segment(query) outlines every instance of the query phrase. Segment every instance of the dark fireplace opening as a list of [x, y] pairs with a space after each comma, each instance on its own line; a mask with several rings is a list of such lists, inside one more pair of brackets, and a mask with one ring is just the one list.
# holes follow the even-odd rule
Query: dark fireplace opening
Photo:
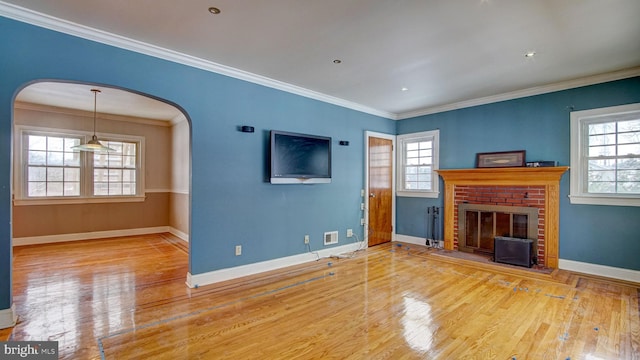
[[531, 239], [533, 243], [533, 249], [537, 249], [538, 227], [538, 209], [529, 207], [506, 206], [479, 204], [465, 204], [458, 205], [458, 250], [466, 252], [494, 255], [494, 243], [496, 237], [501, 237], [525, 239]]

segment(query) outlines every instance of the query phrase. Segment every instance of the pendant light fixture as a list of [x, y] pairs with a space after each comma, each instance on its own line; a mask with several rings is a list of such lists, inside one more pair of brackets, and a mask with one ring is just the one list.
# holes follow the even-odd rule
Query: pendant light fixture
[[72, 149], [82, 151], [99, 152], [103, 152], [116, 151], [113, 149], [108, 147], [101, 144], [96, 135], [96, 128], [97, 106], [97, 94], [101, 92], [99, 89], [90, 89], [94, 94], [94, 101], [93, 124], [93, 135], [91, 139], [87, 143], [72, 147]]

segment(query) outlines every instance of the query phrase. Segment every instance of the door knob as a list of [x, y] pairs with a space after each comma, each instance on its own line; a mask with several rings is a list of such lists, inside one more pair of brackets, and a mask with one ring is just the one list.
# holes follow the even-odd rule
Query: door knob
[[370, 193], [370, 197], [373, 198], [375, 198], [375, 194], [374, 193]]

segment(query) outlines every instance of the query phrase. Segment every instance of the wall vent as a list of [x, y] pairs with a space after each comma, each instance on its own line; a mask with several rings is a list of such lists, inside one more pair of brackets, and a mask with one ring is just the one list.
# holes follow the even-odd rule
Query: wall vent
[[338, 231], [333, 231], [331, 232], [325, 232], [324, 235], [324, 245], [338, 244]]

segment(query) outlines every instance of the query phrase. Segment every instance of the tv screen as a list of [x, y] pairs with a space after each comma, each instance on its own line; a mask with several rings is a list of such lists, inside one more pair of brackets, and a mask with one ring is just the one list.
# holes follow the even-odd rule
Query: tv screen
[[270, 147], [271, 153], [270, 164], [270, 182], [274, 184], [306, 184], [331, 183], [331, 138], [329, 137], [301, 134], [272, 130], [270, 136]]

